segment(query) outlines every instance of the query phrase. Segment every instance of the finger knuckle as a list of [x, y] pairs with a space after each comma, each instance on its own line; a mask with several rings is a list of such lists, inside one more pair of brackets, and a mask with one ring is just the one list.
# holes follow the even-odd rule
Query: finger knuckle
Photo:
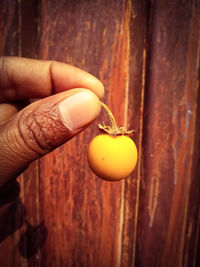
[[57, 108], [46, 109], [48, 110], [43, 109], [26, 112], [26, 114], [22, 113], [19, 122], [18, 127], [19, 131], [24, 143], [33, 151], [41, 155], [45, 154], [55, 148], [57, 136], [59, 131], [63, 132], [63, 127], [59, 120], [58, 115]]

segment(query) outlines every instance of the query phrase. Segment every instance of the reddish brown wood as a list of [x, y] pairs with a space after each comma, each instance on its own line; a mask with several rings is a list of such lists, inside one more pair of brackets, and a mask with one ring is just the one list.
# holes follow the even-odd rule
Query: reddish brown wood
[[199, 139], [200, 125], [199, 106], [200, 102], [199, 93], [199, 31], [200, 27], [199, 20], [199, 2], [188, 1], [184, 2], [156, 1], [151, 6], [149, 49], [149, 63], [147, 71], [148, 77], [146, 87], [145, 103], [144, 152], [144, 171], [140, 199], [140, 211], [138, 225], [138, 236], [136, 256], [137, 266], [157, 266], [195, 266], [196, 260], [199, 254], [197, 249], [199, 226], [200, 181], [199, 160]]
[[[14, 184], [10, 193], [10, 197], [5, 201], [5, 205], [0, 205], [0, 226], [1, 237], [0, 248], [0, 266], [23, 266], [30, 263], [30, 266], [39, 266], [40, 262], [40, 253], [38, 241], [42, 239], [38, 236], [41, 228], [45, 232], [40, 223], [39, 215], [38, 182], [38, 162], [34, 162], [30, 167], [19, 179], [20, 189], [18, 192], [18, 185]], [[21, 56], [33, 58], [37, 58], [38, 48], [37, 49], [38, 41], [38, 10], [39, 6], [37, 1], [27, 0], [29, 1], [0, 1], [0, 26], [0, 55], [13, 56]], [[38, 246], [37, 250], [34, 250], [34, 242]], [[32, 257], [27, 258], [27, 255], [33, 253]], [[36, 228], [31, 228], [32, 226]], [[30, 229], [32, 230], [30, 234]]]
[[[43, 258], [43, 262], [47, 265], [54, 261], [56, 266], [65, 263], [78, 266], [116, 266], [121, 264], [122, 258], [121, 250], [123, 235], [122, 229], [124, 204], [123, 196], [124, 192], [123, 182], [113, 184], [99, 180], [93, 175], [88, 167], [86, 156], [87, 145], [91, 139], [97, 132], [97, 126], [94, 125], [70, 143], [48, 156], [40, 162], [42, 217], [45, 221], [48, 229], [53, 229], [43, 249], [45, 254], [55, 249], [55, 244], [62, 243], [57, 252]], [[129, 78], [130, 32], [130, 23], [134, 10], [130, 2], [123, 2], [111, 3], [107, 1], [99, 2], [89, 1], [83, 2], [78, 6], [74, 3], [69, 3], [64, 10], [62, 2], [53, 9], [43, 1], [42, 13], [46, 15], [42, 21], [41, 40], [41, 54], [43, 58], [55, 58], [59, 60], [65, 60], [69, 63], [85, 69], [100, 78], [106, 87], [106, 101], [116, 115], [117, 120], [121, 125], [127, 122], [127, 94]], [[139, 71], [141, 80], [142, 65], [139, 57]], [[47, 166], [56, 165], [54, 172]], [[48, 203], [54, 208], [46, 210]], [[143, 44], [137, 53], [142, 54]], [[56, 49], [53, 45], [60, 39]], [[141, 35], [142, 43], [145, 32]], [[104, 6], [103, 13], [100, 7]], [[51, 30], [56, 27], [56, 32]], [[130, 254], [129, 261], [132, 258]]]
[[13, 0], [13, 3], [6, 1], [1, 1], [0, 4], [0, 11], [1, 9], [0, 16], [1, 23], [0, 30], [0, 54], [1, 56], [6, 55], [17, 55], [18, 51], [18, 37], [19, 39], [18, 30], [18, 13], [17, 2], [16, 4]]
[[144, 97], [146, 64], [146, 41], [148, 22], [148, 1], [133, 1], [131, 5], [129, 1], [129, 6], [131, 9], [129, 20], [129, 55], [128, 68], [127, 95], [125, 117], [127, 128], [135, 130], [133, 138], [137, 145], [139, 154], [138, 163], [136, 168], [131, 177], [125, 180], [122, 185], [121, 205], [122, 215], [122, 230], [121, 259], [120, 266], [133, 266], [135, 261], [135, 255], [137, 235], [139, 204], [139, 198], [141, 178], [142, 162], [142, 149], [143, 127]]
[[[15, 184], [9, 194], [0, 195], [0, 266], [22, 266], [141, 266], [199, 266], [198, 252], [200, 248], [199, 243], [200, 215], [199, 211], [200, 195], [200, 134], [199, 46], [200, 14], [200, 1], [131, 1], [127, 0], [109, 1], [63, 1], [44, 1], [23, 0], [19, 1], [0, 1], [0, 55], [14, 55], [63, 61], [81, 68], [98, 77], [105, 86], [106, 92], [104, 100], [112, 110], [119, 124], [135, 130], [134, 137], [139, 153], [137, 168], [127, 180], [115, 183], [102, 181], [93, 174], [89, 168], [86, 157], [88, 142], [99, 132], [95, 123], [77, 137], [31, 165], [19, 179], [21, 191], [19, 196], [18, 188]], [[97, 122], [104, 120], [105, 115], [103, 111]]]

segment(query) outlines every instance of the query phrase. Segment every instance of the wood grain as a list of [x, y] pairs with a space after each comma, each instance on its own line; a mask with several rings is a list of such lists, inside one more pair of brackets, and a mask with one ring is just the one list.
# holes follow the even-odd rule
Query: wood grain
[[[143, 176], [138, 227], [138, 237], [136, 257], [137, 266], [149, 266], [150, 261], [152, 266], [194, 266], [198, 254], [197, 249], [197, 244], [199, 224], [199, 214], [200, 190], [199, 156], [199, 114], [197, 110], [199, 103], [199, 35], [199, 4], [191, 1], [184, 2], [155, 1], [152, 6], [150, 21], [148, 82], [146, 88], [145, 104], [146, 114], [144, 132], [144, 168], [145, 172]], [[195, 204], [190, 199], [195, 195]]]
[[17, 183], [13, 184], [0, 195], [0, 265], [4, 267], [29, 266], [97, 266], [101, 267], [158, 266], [199, 266], [200, 262], [199, 254], [200, 248], [199, 236], [200, 224], [200, 114], [199, 62], [200, 1], [156, 1], [125, 0], [107, 1], [90, 0], [64, 1], [46, 0], [36, 1], [30, 0], [10, 1], [2, 0], [0, 4], [0, 54], [57, 60], [74, 65], [87, 71], [98, 77], [103, 82], [106, 91], [104, 101], [112, 110], [119, 125], [123, 125], [135, 130], [133, 138], [138, 148], [139, 156], [137, 167], [133, 174], [124, 181], [115, 183], [102, 181], [92, 173], [88, 165], [86, 156], [88, 143], [98, 132], [97, 123], [106, 119], [103, 111], [96, 122], [74, 139], [34, 163], [19, 177], [20, 189]]
[[[38, 163], [36, 160], [18, 180], [20, 185], [19, 193], [18, 190], [18, 184], [11, 185], [10, 198], [6, 200], [6, 204], [0, 207], [1, 213], [1, 226], [0, 233], [4, 232], [0, 245], [0, 265], [5, 267], [10, 266], [24, 266], [30, 263], [30, 266], [40, 266], [39, 256], [40, 252], [39, 247], [34, 250], [34, 244], [38, 244], [39, 239], [38, 234], [40, 229], [38, 189]], [[0, 1], [0, 8], [1, 28], [0, 55], [13, 56], [20, 56], [34, 58], [38, 57], [38, 19], [38, 1], [20, 1]], [[35, 227], [35, 232], [33, 229], [26, 239], [26, 236], [31, 226]], [[11, 197], [13, 192], [14, 190], [14, 198]], [[33, 257], [26, 257], [30, 255]]]
[[[95, 125], [74, 140], [40, 162], [41, 190], [45, 189], [46, 194], [42, 193], [42, 202], [45, 210], [42, 214], [48, 229], [53, 229], [43, 249], [47, 251], [53, 251], [55, 244], [62, 242], [63, 249], [54, 254], [44, 259], [46, 266], [53, 262], [58, 266], [64, 263], [77, 266], [119, 266], [121, 261], [121, 247], [123, 215], [122, 183], [110, 183], [99, 180], [89, 170], [86, 157], [87, 145], [91, 139], [98, 132]], [[126, 123], [126, 116], [125, 111], [127, 103], [127, 83], [129, 79], [129, 71], [128, 66], [130, 49], [129, 32], [129, 25], [131, 13], [130, 3], [121, 2], [115, 3], [87, 1], [87, 5], [84, 1], [79, 3], [79, 8], [73, 3], [68, 4], [66, 9], [63, 9], [63, 3], [56, 6], [56, 11], [44, 3], [42, 12], [47, 15], [42, 23], [42, 35], [41, 52], [44, 58], [55, 58], [61, 60], [65, 59], [69, 63], [85, 69], [100, 78], [106, 86], [106, 101], [116, 115], [117, 121], [121, 124]], [[52, 46], [58, 38], [62, 38], [56, 50]], [[55, 208], [46, 210], [47, 202], [53, 207], [60, 207], [55, 214]], [[53, 164], [57, 167], [53, 175], [48, 166]], [[56, 34], [49, 30], [56, 24]], [[59, 14], [59, 18], [55, 19], [55, 14]], [[55, 197], [51, 197], [53, 189]], [[66, 237], [61, 238], [64, 232]], [[42, 179], [48, 177], [51, 179]]]

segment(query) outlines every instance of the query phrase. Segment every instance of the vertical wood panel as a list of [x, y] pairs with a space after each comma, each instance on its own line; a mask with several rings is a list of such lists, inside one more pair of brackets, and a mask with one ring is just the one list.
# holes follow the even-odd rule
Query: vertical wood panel
[[[58, 265], [64, 262], [70, 265], [81, 266], [119, 266], [126, 253], [121, 254], [124, 214], [123, 182], [115, 183], [104, 182], [95, 177], [88, 168], [86, 157], [87, 145], [92, 137], [98, 132], [96, 125], [94, 125], [70, 143], [62, 147], [40, 162], [42, 216], [47, 224], [47, 228], [52, 230], [44, 247], [44, 251], [55, 251], [55, 243], [60, 244], [56, 253], [42, 259], [47, 265], [53, 262]], [[106, 101], [116, 115], [116, 119], [121, 125], [126, 124], [129, 83], [130, 31], [130, 21], [134, 15], [134, 8], [130, 2], [124, 1], [118, 1], [114, 3], [106, 1], [97, 2], [91, 1], [79, 1], [79, 4], [62, 2], [53, 9], [50, 3], [42, 2], [42, 10], [43, 18], [41, 22], [41, 55], [45, 58], [56, 58], [85, 69], [100, 78], [106, 88]], [[141, 79], [142, 60], [137, 58], [139, 65], [137, 70], [140, 74], [138, 84]], [[140, 52], [135, 52], [134, 57], [138, 53], [142, 54], [142, 50], [144, 46], [143, 33], [142, 35]], [[140, 105], [140, 87], [136, 88], [139, 101], [136, 103]], [[58, 166], [53, 172], [49, 169], [50, 165]], [[138, 114], [136, 109], [128, 112], [131, 117], [133, 112]], [[133, 257], [129, 253], [129, 263]], [[53, 208], [47, 210], [47, 204]], [[136, 68], [133, 71], [136, 76]], [[59, 237], [65, 235], [64, 239]], [[56, 26], [56, 31], [52, 30]]]
[[[145, 172], [142, 181], [139, 222], [138, 243], [136, 257], [137, 266], [195, 266], [197, 254], [197, 243], [199, 223], [200, 183], [200, 173], [196, 163], [199, 162], [199, 121], [199, 114], [196, 109], [199, 108], [199, 34], [199, 3], [192, 1], [178, 1], [174, 2], [164, 1], [154, 1], [151, 8], [149, 62], [147, 91], [145, 105], [146, 110], [144, 148], [144, 168]], [[193, 203], [191, 200], [191, 196], [196, 197]]]
[[[38, 182], [38, 163], [36, 161], [18, 179], [20, 186], [15, 183], [11, 185], [11, 191], [7, 193], [10, 197], [7, 202], [7, 204], [0, 207], [1, 217], [1, 233], [5, 231], [5, 234], [2, 234], [2, 239], [0, 245], [0, 265], [5, 267], [10, 266], [24, 266], [28, 264], [31, 266], [39, 266], [39, 249], [43, 240], [39, 235], [42, 230], [45, 235], [45, 230], [43, 226], [40, 222], [39, 215]], [[38, 50], [38, 10], [39, 8], [38, 1], [24, 0], [20, 1], [0, 1], [1, 27], [0, 55], [13, 56], [20, 56], [33, 58], [37, 58]], [[13, 190], [16, 194], [12, 198]]]
[[6, 55], [17, 55], [18, 49], [18, 38], [19, 40], [18, 31], [18, 11], [17, 4], [14, 0], [13, 3], [6, 1], [1, 1], [0, 4], [1, 11], [0, 14], [1, 23], [0, 32], [0, 54], [1, 56]]
[[123, 212], [122, 229], [123, 227], [122, 243], [121, 247], [122, 251], [121, 262], [121, 266], [133, 266], [135, 261], [135, 254], [137, 235], [138, 212], [139, 206], [139, 200], [141, 177], [142, 163], [142, 159], [143, 113], [145, 83], [146, 61], [146, 41], [148, 21], [148, 1], [132, 1], [129, 6], [130, 10], [129, 25], [129, 44], [128, 81], [126, 91], [127, 96], [126, 103], [126, 126], [130, 129], [134, 129], [134, 133], [133, 138], [137, 145], [139, 155], [138, 159], [138, 163], [134, 172], [128, 179], [123, 182], [122, 206]]
[[[0, 247], [0, 256], [1, 264], [5, 266], [12, 266], [15, 261], [16, 266], [20, 266], [20, 259], [18, 251], [13, 247], [17, 246], [20, 236], [21, 232], [21, 228], [23, 224], [24, 208], [23, 204], [19, 198], [19, 193], [20, 189], [18, 183], [13, 183], [6, 191], [1, 192], [0, 197], [0, 203], [1, 201], [0, 210], [0, 234], [1, 238]], [[17, 55], [18, 51], [18, 42], [19, 38], [18, 29], [18, 8], [17, 3], [13, 2], [13, 3], [2, 1], [0, 3], [1, 16], [0, 17], [1, 23], [0, 32], [0, 55]], [[14, 197], [12, 197], [13, 191], [15, 192]], [[12, 260], [10, 255], [13, 255]]]

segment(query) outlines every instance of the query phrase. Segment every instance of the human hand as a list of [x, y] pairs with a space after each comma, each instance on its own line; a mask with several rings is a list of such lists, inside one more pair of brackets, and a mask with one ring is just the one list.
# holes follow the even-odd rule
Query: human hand
[[[91, 75], [77, 68], [60, 62], [36, 60], [23, 58], [11, 57], [4, 57], [0, 59], [0, 187], [19, 175], [31, 162], [46, 154], [67, 141], [84, 129], [98, 116], [101, 106], [99, 99], [103, 98], [104, 90], [101, 82]], [[34, 102], [23, 109], [19, 111], [12, 102], [18, 100], [33, 99], [35, 98], [43, 98]]]

